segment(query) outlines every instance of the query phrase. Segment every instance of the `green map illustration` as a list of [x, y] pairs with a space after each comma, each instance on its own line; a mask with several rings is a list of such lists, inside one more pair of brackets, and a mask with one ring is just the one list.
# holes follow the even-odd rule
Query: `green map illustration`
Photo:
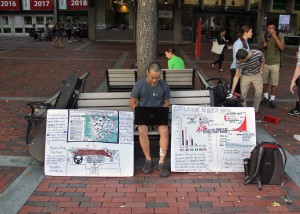
[[118, 115], [110, 114], [105, 114], [101, 115], [82, 115], [82, 117], [84, 117], [85, 124], [84, 125], [84, 133], [83, 140], [86, 141], [97, 141], [107, 143], [118, 143]]

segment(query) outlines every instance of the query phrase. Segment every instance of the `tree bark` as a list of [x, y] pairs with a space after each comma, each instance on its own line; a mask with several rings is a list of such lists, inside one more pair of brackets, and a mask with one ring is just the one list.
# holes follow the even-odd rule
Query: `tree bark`
[[155, 62], [157, 58], [157, 32], [158, 34], [157, 25], [158, 21], [157, 4], [157, 0], [137, 0], [137, 17], [136, 40], [136, 46], [138, 74], [139, 79], [145, 76], [148, 66], [151, 62]]

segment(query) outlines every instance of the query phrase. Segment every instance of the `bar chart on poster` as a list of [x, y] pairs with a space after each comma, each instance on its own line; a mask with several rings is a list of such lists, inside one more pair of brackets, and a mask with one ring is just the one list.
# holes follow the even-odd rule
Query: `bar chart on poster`
[[243, 165], [243, 159], [249, 157], [250, 153], [256, 144], [256, 137], [255, 116], [254, 109], [249, 107], [237, 107], [233, 108], [223, 107], [212, 107], [186, 106], [172, 105], [172, 111], [171, 156], [171, 170], [175, 172], [241, 172], [244, 170]]
[[133, 130], [133, 112], [98, 110], [75, 109], [73, 110], [48, 110], [47, 115], [46, 135], [45, 158], [45, 174], [55, 176], [91, 176], [120, 177], [133, 176], [134, 165], [133, 156], [134, 135]]

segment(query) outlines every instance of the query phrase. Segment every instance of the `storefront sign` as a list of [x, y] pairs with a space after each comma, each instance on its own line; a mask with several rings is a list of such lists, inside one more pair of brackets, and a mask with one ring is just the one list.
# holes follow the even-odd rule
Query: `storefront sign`
[[59, 9], [62, 10], [88, 10], [88, 0], [59, 0]]
[[19, 0], [0, 0], [0, 11], [19, 11], [20, 9], [20, 7]]
[[24, 0], [22, 1], [23, 5], [23, 10], [40, 11], [53, 11], [54, 9], [54, 0]]

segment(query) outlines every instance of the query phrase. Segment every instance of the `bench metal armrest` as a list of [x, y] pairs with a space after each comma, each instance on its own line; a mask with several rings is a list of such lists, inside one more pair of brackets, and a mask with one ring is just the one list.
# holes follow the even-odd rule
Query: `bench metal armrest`
[[51, 105], [51, 103], [34, 102], [29, 102], [27, 105], [29, 108], [30, 106], [31, 111], [31, 115], [34, 115], [35, 111], [35, 109], [43, 107], [46, 109], [50, 109], [55, 107]]

